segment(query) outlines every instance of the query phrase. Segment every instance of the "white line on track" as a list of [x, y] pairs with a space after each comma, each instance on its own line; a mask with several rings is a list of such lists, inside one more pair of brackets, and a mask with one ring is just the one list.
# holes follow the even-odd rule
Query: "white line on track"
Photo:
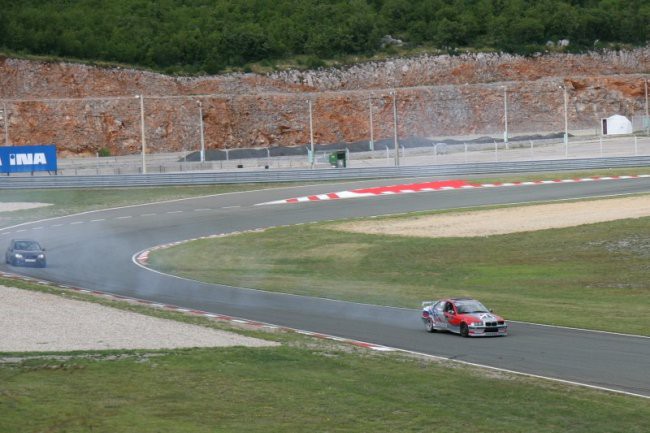
[[167, 214], [176, 214], [184, 212], [182, 210], [178, 210], [176, 211], [169, 211], [165, 213]]
[[637, 338], [650, 339], [650, 336], [640, 335], [634, 334], [622, 333], [610, 331], [598, 330], [565, 326], [548, 324], [542, 324], [533, 322], [529, 322], [512, 320], [507, 320], [507, 322], [512, 323], [518, 323], [537, 326], [551, 328], [572, 330], [579, 331], [597, 333], [612, 335]]
[[141, 214], [140, 217], [148, 217], [155, 216], [158, 214], [154, 213], [144, 213], [146, 214]]
[[98, 222], [105, 221], [105, 219], [103, 218], [99, 219], [94, 219], [90, 221], [92, 222]]
[[85, 222], [83, 221], [73, 221], [75, 222], [71, 222], [70, 225], [77, 225], [82, 224]]
[[465, 365], [482, 368], [523, 376], [553, 381], [555, 382], [577, 386], [620, 394], [647, 399], [650, 399], [650, 396], [600, 386], [546, 376], [506, 369], [454, 359], [419, 352], [400, 349], [394, 349], [397, 351], [423, 356], [435, 359], [449, 361]]
[[121, 220], [128, 219], [129, 219], [133, 217], [129, 215], [130, 216], [120, 216], [115, 219]]

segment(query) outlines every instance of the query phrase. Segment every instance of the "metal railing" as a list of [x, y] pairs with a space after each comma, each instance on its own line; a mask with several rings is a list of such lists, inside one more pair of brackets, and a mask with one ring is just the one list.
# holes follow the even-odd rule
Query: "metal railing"
[[151, 174], [56, 176], [8, 176], [0, 178], [0, 189], [92, 188], [113, 187], [139, 187], [179, 185], [206, 185], [219, 184], [324, 181], [381, 178], [416, 177], [451, 177], [488, 174], [509, 174], [529, 172], [560, 171], [634, 167], [650, 167], [650, 155], [630, 157], [565, 159], [526, 161], [512, 161], [391, 167], [333, 168], [278, 170], [226, 171], [164, 173]]

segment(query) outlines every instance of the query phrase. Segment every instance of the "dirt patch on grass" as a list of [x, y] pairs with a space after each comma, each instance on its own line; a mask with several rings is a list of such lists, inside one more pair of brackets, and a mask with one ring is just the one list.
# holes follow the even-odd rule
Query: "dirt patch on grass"
[[388, 219], [346, 223], [336, 226], [336, 228], [345, 231], [374, 234], [385, 234], [422, 237], [467, 237], [486, 236], [575, 226], [624, 219], [650, 216], [650, 196], [644, 196], [563, 203], [557, 203], [463, 212], [457, 212], [426, 216], [408, 217], [401, 219]]
[[48, 206], [52, 205], [48, 203], [32, 202], [0, 202], [0, 213], [5, 212], [30, 209]]

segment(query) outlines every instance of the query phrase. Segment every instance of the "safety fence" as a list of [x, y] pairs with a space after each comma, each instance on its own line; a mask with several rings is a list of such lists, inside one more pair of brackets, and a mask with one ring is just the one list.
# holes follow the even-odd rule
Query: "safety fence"
[[[427, 143], [408, 147], [400, 143], [396, 146], [392, 143], [375, 144], [374, 149], [344, 146], [325, 150], [316, 150], [312, 161], [309, 147], [292, 148], [292, 154], [275, 150], [275, 154], [268, 149], [257, 149], [257, 152], [229, 152], [214, 160], [198, 161], [195, 153], [179, 153], [136, 155], [117, 157], [71, 158], [59, 158], [58, 175], [111, 175], [208, 171], [291, 170], [303, 168], [329, 168], [333, 166], [349, 168], [433, 165], [510, 161], [525, 161], [551, 159], [605, 157], [618, 157], [650, 155], [650, 137], [644, 135], [636, 136], [629, 135], [617, 137], [589, 136], [572, 137], [566, 143], [560, 138], [527, 137], [506, 142], [494, 140], [465, 140], [460, 139], [443, 141], [433, 140]], [[337, 164], [332, 159], [332, 153], [343, 152], [344, 164]]]
[[9, 176], [0, 178], [0, 189], [51, 188], [141, 187], [146, 186], [232, 184], [237, 183], [257, 183], [311, 181], [412, 177], [452, 177], [489, 174], [508, 174], [530, 172], [580, 170], [650, 166], [650, 156], [560, 159], [530, 161], [509, 161], [474, 163], [387, 167], [295, 169], [291, 170], [257, 170], [189, 172], [120, 175], [46, 176]]

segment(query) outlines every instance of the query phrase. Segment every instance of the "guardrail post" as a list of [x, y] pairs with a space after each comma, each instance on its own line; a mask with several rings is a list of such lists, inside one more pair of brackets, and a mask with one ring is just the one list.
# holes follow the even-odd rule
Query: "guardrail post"
[[599, 137], [600, 147], [600, 155], [602, 158], [603, 154], [603, 137], [601, 136]]

